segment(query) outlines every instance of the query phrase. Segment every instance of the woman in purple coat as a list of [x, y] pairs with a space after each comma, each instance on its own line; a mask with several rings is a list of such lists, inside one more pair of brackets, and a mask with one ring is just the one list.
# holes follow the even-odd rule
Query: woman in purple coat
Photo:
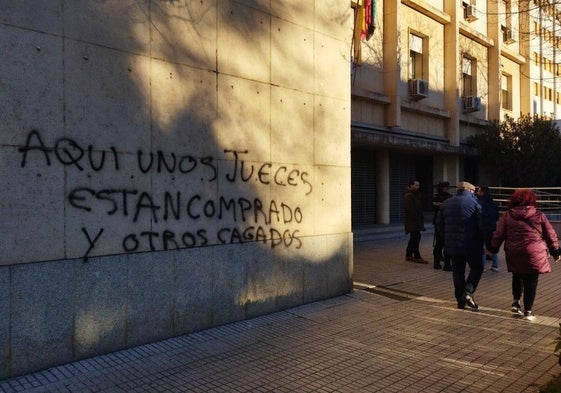
[[560, 258], [560, 254], [558, 238], [556, 233], [548, 219], [541, 211], [537, 210], [536, 194], [529, 189], [518, 189], [510, 197], [508, 203], [508, 209], [501, 217], [488, 249], [492, 252], [497, 252], [504, 241], [505, 257], [508, 271], [512, 273], [512, 290], [513, 298], [512, 311], [518, 315], [522, 315], [520, 300], [523, 293], [524, 309], [524, 318], [528, 320], [535, 320], [535, 315], [531, 312], [536, 294], [539, 274], [550, 272], [549, 253], [557, 262]]

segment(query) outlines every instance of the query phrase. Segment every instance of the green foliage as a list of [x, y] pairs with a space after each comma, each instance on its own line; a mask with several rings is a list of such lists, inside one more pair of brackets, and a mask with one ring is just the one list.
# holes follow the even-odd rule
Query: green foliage
[[[561, 393], [561, 374], [556, 376], [544, 386], [540, 388], [539, 393]], [[558, 357], [558, 362], [561, 366], [561, 322], [559, 325], [557, 337], [554, 339], [553, 344], [555, 344], [554, 352]]]
[[540, 387], [539, 393], [561, 393], [561, 375], [557, 375], [559, 376], [554, 377], [549, 383], [541, 388]]
[[488, 126], [486, 131], [469, 137], [467, 142], [479, 149], [481, 163], [493, 171], [492, 176], [500, 180], [502, 186], [511, 187], [535, 187], [558, 186], [561, 178], [561, 135], [555, 123], [549, 119], [535, 115], [533, 116], [525, 115], [516, 120], [508, 117], [502, 122], [494, 122]]

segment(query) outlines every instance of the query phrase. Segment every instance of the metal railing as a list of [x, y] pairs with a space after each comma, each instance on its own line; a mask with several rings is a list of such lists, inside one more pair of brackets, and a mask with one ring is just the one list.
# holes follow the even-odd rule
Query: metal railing
[[[531, 188], [537, 195], [538, 208], [545, 213], [548, 218], [551, 222], [561, 222], [561, 187], [541, 187], [539, 188]], [[501, 212], [506, 210], [507, 200], [516, 188], [508, 187], [497, 187], [489, 186], [492, 198], [498, 203]]]

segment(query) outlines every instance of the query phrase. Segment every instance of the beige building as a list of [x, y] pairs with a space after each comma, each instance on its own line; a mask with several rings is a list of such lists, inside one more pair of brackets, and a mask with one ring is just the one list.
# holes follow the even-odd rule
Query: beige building
[[521, 31], [529, 32], [521, 37], [527, 37], [528, 45], [526, 45], [529, 68], [526, 79], [530, 87], [530, 93], [525, 96], [531, 97], [529, 112], [533, 114], [542, 114], [557, 119], [561, 118], [560, 110], [561, 98], [560, 84], [561, 70], [559, 60], [561, 49], [561, 6], [552, 1], [547, 2], [543, 0], [533, 0], [528, 3], [528, 12], [523, 15], [527, 17], [522, 20]]
[[[544, 114], [555, 118], [560, 97], [556, 86], [559, 70], [555, 57], [559, 38], [555, 37], [555, 24], [559, 22], [554, 6], [546, 7], [544, 1], [478, 0], [385, 0], [372, 1], [374, 32], [369, 38], [360, 38], [356, 28], [353, 44], [353, 61], [351, 81], [352, 107], [352, 183], [353, 229], [401, 221], [401, 199], [403, 191], [412, 179], [421, 181], [424, 207], [429, 210], [434, 184], [446, 180], [453, 184], [460, 180], [489, 184], [493, 181], [480, 166], [474, 151], [464, 143], [468, 136], [481, 131], [489, 121], [503, 119], [505, 115], [516, 118], [522, 114]], [[359, 26], [366, 0], [352, 2], [355, 10], [355, 27]]]

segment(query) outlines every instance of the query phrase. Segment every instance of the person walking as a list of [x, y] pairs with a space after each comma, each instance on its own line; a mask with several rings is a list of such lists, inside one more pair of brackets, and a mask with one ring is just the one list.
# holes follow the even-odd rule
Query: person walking
[[[473, 309], [479, 309], [475, 300], [474, 295], [482, 275], [483, 269], [481, 258], [483, 251], [483, 231], [481, 217], [482, 209], [474, 194], [475, 186], [469, 182], [463, 181], [457, 184], [457, 194], [443, 202], [438, 212], [436, 225], [438, 230], [444, 237], [444, 252], [450, 256], [452, 260], [454, 291], [458, 309], [465, 309], [466, 305]], [[465, 277], [466, 263], [469, 267], [469, 275]]]
[[[482, 220], [484, 235], [484, 250], [485, 252], [486, 247], [490, 242], [494, 231], [496, 230], [497, 222], [499, 219], [499, 212], [498, 207], [491, 195], [489, 187], [485, 186], [478, 186], [475, 193], [482, 208]], [[498, 253], [493, 253], [490, 255], [484, 252], [482, 256], [483, 271], [486, 271], [487, 259], [489, 256], [492, 260], [490, 270], [494, 272], [499, 272], [499, 268]]]
[[[436, 220], [439, 209], [441, 205], [444, 201], [453, 196], [448, 192], [450, 183], [447, 181], [438, 183], [437, 187], [437, 191], [432, 200], [433, 211], [434, 213], [433, 217], [434, 235], [433, 251], [434, 269], [442, 269], [446, 271], [451, 271], [452, 269], [450, 260], [450, 256], [443, 253], [444, 241], [443, 235], [436, 229]], [[441, 266], [441, 261], [444, 261], [444, 267]]]
[[512, 293], [513, 297], [512, 310], [516, 315], [522, 315], [520, 300], [523, 294], [524, 310], [524, 320], [534, 320], [533, 306], [537, 291], [539, 275], [550, 272], [549, 253], [555, 261], [559, 261], [561, 252], [559, 248], [558, 236], [545, 214], [537, 209], [537, 200], [536, 195], [531, 189], [516, 189], [509, 199], [507, 205], [508, 209], [501, 217], [491, 240], [489, 251], [497, 252], [504, 241], [504, 247], [507, 270], [512, 273]]
[[421, 237], [421, 231], [425, 231], [421, 199], [420, 198], [420, 184], [418, 180], [413, 180], [405, 191], [403, 199], [404, 221], [405, 233], [410, 235], [406, 250], [406, 255], [405, 260], [414, 262], [426, 264], [429, 262], [422, 258], [419, 248]]

